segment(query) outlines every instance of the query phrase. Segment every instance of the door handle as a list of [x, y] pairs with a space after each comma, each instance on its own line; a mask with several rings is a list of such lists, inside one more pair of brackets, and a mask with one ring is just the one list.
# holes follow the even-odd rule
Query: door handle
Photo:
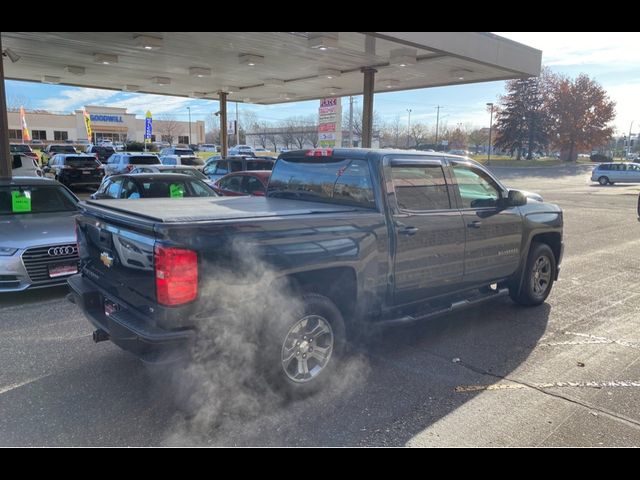
[[467, 224], [468, 229], [469, 228], [473, 228], [477, 229], [481, 227], [482, 223], [481, 221], [474, 221]]
[[416, 227], [409, 226], [405, 226], [399, 230], [400, 235], [401, 234], [410, 236], [415, 234], [417, 233], [419, 229]]

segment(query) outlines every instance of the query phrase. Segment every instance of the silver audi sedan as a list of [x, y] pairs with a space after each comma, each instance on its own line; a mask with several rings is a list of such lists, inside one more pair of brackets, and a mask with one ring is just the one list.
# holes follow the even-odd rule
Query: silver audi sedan
[[20, 291], [30, 288], [41, 288], [65, 284], [67, 277], [78, 272], [78, 252], [76, 244], [74, 217], [77, 213], [78, 198], [61, 184], [53, 180], [35, 177], [14, 177], [12, 178], [0, 178], [0, 293]]

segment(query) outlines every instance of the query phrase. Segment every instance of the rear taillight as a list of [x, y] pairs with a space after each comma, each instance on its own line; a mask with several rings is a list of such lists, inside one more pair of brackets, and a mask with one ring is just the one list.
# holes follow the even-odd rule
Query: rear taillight
[[157, 300], [159, 304], [167, 306], [175, 306], [190, 302], [196, 299], [198, 287], [198, 269], [196, 252], [184, 249], [165, 247], [156, 245], [154, 250], [155, 256], [155, 272]]

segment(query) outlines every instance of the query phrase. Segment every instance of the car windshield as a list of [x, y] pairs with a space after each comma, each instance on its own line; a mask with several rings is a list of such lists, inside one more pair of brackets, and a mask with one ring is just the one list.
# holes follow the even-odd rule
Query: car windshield
[[190, 149], [183, 149], [175, 148], [173, 154], [178, 155], [186, 155], [193, 156], [194, 154], [194, 152]]
[[205, 163], [204, 159], [194, 156], [190, 157], [181, 157], [181, 162], [183, 165], [194, 166], [203, 166]]
[[31, 148], [27, 145], [11, 145], [10, 148], [11, 153], [24, 153], [31, 152]]
[[247, 161], [246, 166], [247, 164], [247, 170], [256, 170], [269, 171], [273, 169], [274, 162], [268, 161]]
[[159, 177], [147, 180], [142, 180], [136, 183], [143, 188], [142, 198], [171, 198], [194, 197], [213, 197], [218, 196], [207, 184], [197, 179], [179, 179], [173, 178], [165, 180]]
[[65, 159], [65, 165], [72, 167], [79, 168], [96, 168], [101, 164], [95, 158], [87, 156], [88, 157], [69, 157]]
[[139, 165], [156, 165], [161, 163], [158, 157], [151, 155], [145, 155], [147, 156], [139, 155], [133, 155], [128, 157], [129, 163]]
[[61, 153], [76, 153], [76, 151], [74, 147], [70, 145], [55, 145], [50, 147], [50, 152]]
[[77, 200], [63, 187], [52, 185], [28, 185], [26, 186], [0, 186], [0, 215], [27, 214], [49, 213], [60, 212], [69, 212], [76, 211]]
[[189, 175], [199, 179], [205, 179], [209, 178], [200, 171], [196, 169], [186, 168], [183, 169], [177, 168], [173, 169], [165, 169], [161, 171], [163, 172], [172, 173], [176, 173]]

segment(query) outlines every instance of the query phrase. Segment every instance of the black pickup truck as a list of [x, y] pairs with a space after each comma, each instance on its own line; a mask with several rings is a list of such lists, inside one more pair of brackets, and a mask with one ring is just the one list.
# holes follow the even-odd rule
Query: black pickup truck
[[338, 362], [348, 333], [377, 326], [400, 325], [429, 318], [507, 294], [524, 306], [544, 303], [558, 274], [563, 251], [561, 209], [534, 194], [508, 189], [481, 165], [465, 157], [428, 152], [354, 149], [315, 149], [282, 153], [274, 166], [266, 197], [186, 198], [127, 200], [89, 200], [81, 203], [77, 226], [81, 273], [69, 279], [73, 299], [96, 328], [94, 341], [108, 340], [150, 362], [190, 350], [204, 326], [225, 319], [236, 310], [253, 313], [255, 323], [278, 317], [279, 324], [266, 327], [267, 364], [293, 391], [320, 384]]

